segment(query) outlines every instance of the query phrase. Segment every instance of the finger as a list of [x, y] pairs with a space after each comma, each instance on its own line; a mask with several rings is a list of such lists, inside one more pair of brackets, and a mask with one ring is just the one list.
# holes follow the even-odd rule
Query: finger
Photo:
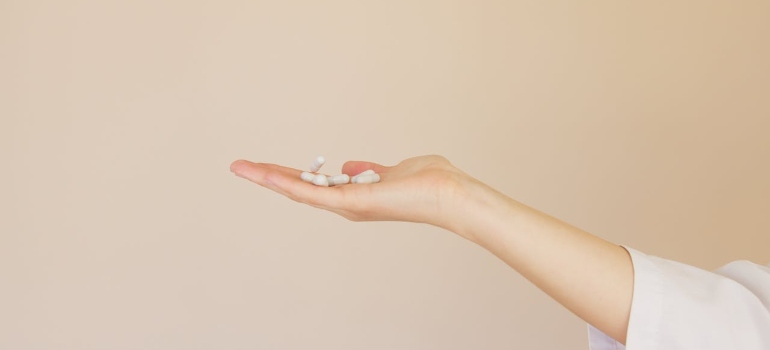
[[248, 180], [279, 193], [295, 201], [326, 209], [330, 208], [334, 208], [340, 205], [342, 195], [341, 191], [337, 191], [333, 188], [318, 186], [304, 182], [300, 178], [301, 171], [294, 169], [274, 164], [262, 163], [255, 163], [244, 160], [239, 160], [231, 164], [231, 170], [237, 175]]
[[347, 174], [351, 176], [357, 175], [364, 171], [368, 170], [372, 170], [378, 173], [383, 173], [387, 172], [390, 167], [381, 165], [376, 163], [369, 162], [363, 161], [348, 161], [343, 165], [342, 170], [342, 174]]
[[268, 178], [271, 173], [280, 173], [289, 176], [295, 175], [298, 176], [301, 172], [298, 170], [280, 166], [275, 164], [263, 163], [256, 163], [245, 160], [237, 160], [230, 165], [230, 170], [238, 176], [246, 179], [263, 186], [268, 185]]
[[239, 160], [232, 163], [230, 167], [232, 172], [238, 176], [243, 178], [295, 200], [295, 198], [291, 198], [286, 192], [276, 186], [274, 182], [276, 178], [284, 177], [293, 178], [298, 178], [298, 170], [267, 163], [256, 163], [244, 160]]

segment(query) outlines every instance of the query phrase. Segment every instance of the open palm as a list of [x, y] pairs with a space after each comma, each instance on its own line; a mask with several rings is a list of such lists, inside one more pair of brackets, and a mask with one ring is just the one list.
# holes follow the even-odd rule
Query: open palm
[[398, 221], [421, 222], [447, 228], [452, 217], [456, 215], [458, 199], [461, 195], [461, 185], [470, 178], [441, 156], [422, 156], [405, 160], [394, 166], [385, 166], [375, 163], [360, 161], [349, 161], [342, 166], [342, 173], [352, 176], [370, 169], [380, 174], [381, 182], [372, 184], [350, 184], [332, 187], [322, 187], [303, 182], [300, 178], [301, 170], [281, 166], [276, 164], [256, 163], [244, 160], [239, 160], [232, 163], [230, 169], [237, 175], [283, 195], [295, 201], [331, 211], [353, 221]]

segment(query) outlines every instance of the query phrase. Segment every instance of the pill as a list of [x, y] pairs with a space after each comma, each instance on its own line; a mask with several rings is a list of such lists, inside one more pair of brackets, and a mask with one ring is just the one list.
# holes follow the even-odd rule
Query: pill
[[380, 175], [375, 173], [373, 174], [359, 175], [355, 177], [352, 181], [352, 183], [363, 184], [376, 183], [380, 181]]
[[364, 171], [356, 175], [351, 178], [351, 182], [355, 182], [353, 181], [359, 176], [374, 174], [375, 174], [375, 171], [370, 169], [365, 171]]
[[356, 175], [357, 176], [364, 175], [375, 174], [375, 171], [371, 169], [364, 171]]
[[320, 186], [328, 187], [329, 183], [326, 175], [320, 174], [316, 174], [318, 175], [315, 175], [312, 181], [313, 184]]
[[325, 158], [323, 156], [319, 156], [315, 158], [310, 167], [310, 172], [318, 172], [325, 162]]
[[341, 174], [341, 175], [330, 176], [328, 177], [328, 181], [329, 185], [333, 186], [338, 185], [346, 184], [350, 182], [350, 178], [349, 175], [345, 174]]
[[302, 172], [300, 177], [301, 179], [302, 180], [306, 182], [312, 183], [314, 178], [317, 175], [309, 172]]

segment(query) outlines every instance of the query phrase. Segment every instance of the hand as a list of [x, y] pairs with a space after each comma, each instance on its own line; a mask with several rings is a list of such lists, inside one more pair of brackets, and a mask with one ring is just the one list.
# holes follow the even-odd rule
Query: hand
[[331, 187], [316, 186], [300, 180], [300, 170], [285, 167], [273, 164], [255, 163], [244, 160], [239, 160], [232, 163], [230, 169], [237, 175], [281, 194], [295, 201], [333, 212], [353, 221], [403, 221], [425, 223], [452, 230], [459, 213], [458, 207], [462, 202], [465, 195], [465, 185], [473, 180], [440, 156], [422, 156], [405, 160], [394, 166], [385, 166], [369, 162], [355, 161], [346, 162], [342, 168], [342, 173], [352, 176], [370, 169], [380, 174], [381, 182], [372, 184], [350, 184]]

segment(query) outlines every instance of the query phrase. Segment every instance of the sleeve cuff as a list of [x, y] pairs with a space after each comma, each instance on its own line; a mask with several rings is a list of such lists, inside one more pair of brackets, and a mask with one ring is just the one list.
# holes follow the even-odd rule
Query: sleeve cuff
[[634, 350], [638, 349], [653, 350], [660, 349], [659, 338], [659, 327], [663, 313], [663, 302], [664, 288], [659, 267], [643, 253], [626, 246], [622, 246], [629, 254], [631, 258], [634, 272], [634, 282], [632, 302], [626, 342], [627, 347], [590, 325], [588, 329], [589, 337], [589, 345], [591, 350]]

